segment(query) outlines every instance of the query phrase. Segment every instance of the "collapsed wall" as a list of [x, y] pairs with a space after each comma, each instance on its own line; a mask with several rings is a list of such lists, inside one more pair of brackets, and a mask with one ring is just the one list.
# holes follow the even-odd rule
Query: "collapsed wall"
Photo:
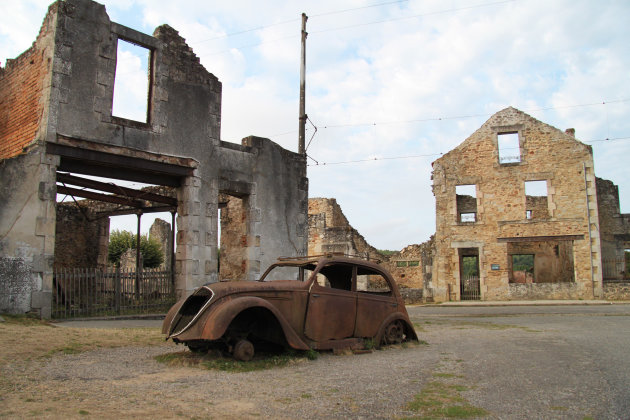
[[[91, 0], [63, 0], [52, 4], [33, 47], [0, 70], [0, 220], [0, 310], [14, 312], [33, 311], [44, 317], [50, 317], [53, 291], [53, 267], [56, 256], [56, 193], [68, 189], [62, 178], [85, 181], [90, 176], [173, 187], [176, 198], [169, 206], [177, 212], [177, 250], [175, 260], [175, 287], [178, 298], [187, 295], [200, 285], [218, 280], [218, 222], [219, 194], [224, 193], [242, 198], [244, 204], [246, 235], [244, 243], [245, 279], [255, 280], [278, 255], [306, 255], [307, 207], [308, 184], [305, 156], [286, 150], [268, 139], [251, 136], [236, 144], [220, 140], [222, 83], [201, 65], [200, 60], [177, 31], [167, 25], [159, 26], [151, 36], [111, 21], [104, 6]], [[149, 58], [146, 115], [138, 120], [113, 114], [113, 100], [120, 42], [128, 42], [144, 50]], [[141, 201], [118, 194], [120, 200], [133, 202], [137, 212], [147, 207]]]
[[340, 206], [334, 198], [310, 198], [308, 209], [309, 233], [308, 250], [309, 256], [334, 252], [377, 259], [391, 273], [398, 285], [407, 303], [416, 303], [422, 300], [424, 284], [429, 284], [431, 279], [431, 270], [434, 251], [434, 245], [433, 238], [423, 244], [409, 245], [401, 251], [392, 253], [384, 253], [371, 246], [359, 232], [350, 225]]

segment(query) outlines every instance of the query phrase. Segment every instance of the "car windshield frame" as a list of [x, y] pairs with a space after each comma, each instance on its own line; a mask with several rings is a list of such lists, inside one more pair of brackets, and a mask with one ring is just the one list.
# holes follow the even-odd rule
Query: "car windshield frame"
[[[263, 274], [258, 281], [261, 282], [288, 281], [307, 282], [310, 278], [318, 266], [317, 262], [308, 261], [310, 262], [293, 263], [291, 262], [280, 262], [272, 264]], [[291, 267], [300, 269], [300, 276], [301, 280], [282, 279], [272, 280], [265, 280], [271, 272], [277, 268], [289, 268]], [[308, 276], [305, 276], [305, 271], [308, 270], [311, 272]]]

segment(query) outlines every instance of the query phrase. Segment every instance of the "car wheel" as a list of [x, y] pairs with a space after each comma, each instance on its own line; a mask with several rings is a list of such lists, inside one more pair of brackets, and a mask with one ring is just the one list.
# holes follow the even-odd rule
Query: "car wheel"
[[386, 345], [389, 344], [398, 344], [402, 342], [404, 337], [404, 328], [400, 320], [392, 321], [386, 328], [382, 340], [382, 344]]
[[253, 344], [249, 341], [245, 339], [240, 339], [234, 346], [233, 355], [234, 359], [242, 361], [248, 361], [252, 359], [254, 355], [254, 348]]

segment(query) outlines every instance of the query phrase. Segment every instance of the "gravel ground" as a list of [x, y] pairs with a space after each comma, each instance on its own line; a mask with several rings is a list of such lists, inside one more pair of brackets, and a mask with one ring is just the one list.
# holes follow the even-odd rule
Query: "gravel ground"
[[[73, 355], [60, 355], [34, 365], [29, 381], [5, 401], [16, 407], [15, 417], [88, 418], [128, 417], [193, 418], [397, 418], [419, 415], [406, 407], [422, 391], [441, 383], [459, 386], [461, 401], [486, 410], [485, 418], [529, 419], [536, 418], [565, 418], [630, 419], [630, 365], [627, 360], [630, 343], [630, 314], [545, 314], [476, 315], [463, 318], [423, 314], [421, 309], [410, 308], [410, 313], [421, 325], [418, 332], [423, 344], [389, 348], [367, 354], [341, 355], [323, 354], [315, 361], [301, 359], [283, 368], [243, 373], [231, 373], [197, 368], [171, 367], [155, 362], [154, 356], [184, 349], [173, 345], [104, 349]], [[27, 402], [28, 410], [16, 409]]]

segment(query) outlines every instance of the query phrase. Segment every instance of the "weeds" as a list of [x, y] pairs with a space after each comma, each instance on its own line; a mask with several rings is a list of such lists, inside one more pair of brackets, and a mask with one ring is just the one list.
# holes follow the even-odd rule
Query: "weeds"
[[185, 351], [162, 354], [154, 357], [156, 361], [172, 366], [198, 367], [210, 370], [217, 370], [234, 373], [239, 373], [278, 368], [303, 361], [304, 359], [313, 360], [320, 354], [312, 349], [305, 352], [287, 352], [277, 355], [264, 354], [255, 356], [253, 360], [247, 361], [238, 361], [231, 358], [209, 354], [202, 354]]

